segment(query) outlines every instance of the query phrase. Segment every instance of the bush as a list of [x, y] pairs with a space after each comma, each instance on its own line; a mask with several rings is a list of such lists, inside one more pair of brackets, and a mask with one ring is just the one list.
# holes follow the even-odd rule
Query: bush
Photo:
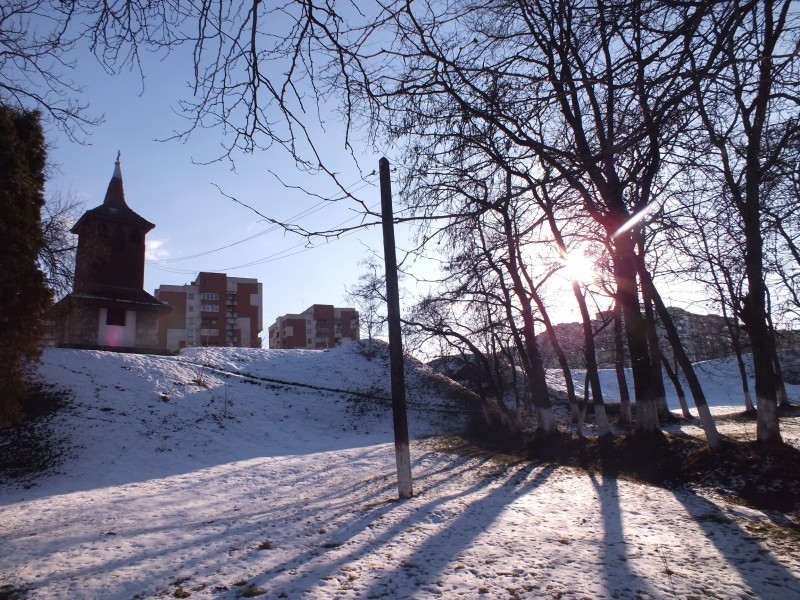
[[22, 403], [26, 394], [25, 374], [28, 366], [41, 355], [40, 342], [43, 317], [51, 302], [51, 293], [47, 286], [45, 277], [38, 265], [38, 258], [43, 246], [41, 211], [44, 205], [44, 171], [46, 159], [44, 138], [38, 113], [19, 111], [0, 105], [0, 212], [3, 216], [0, 223], [0, 332], [0, 423], [18, 421], [23, 416]]

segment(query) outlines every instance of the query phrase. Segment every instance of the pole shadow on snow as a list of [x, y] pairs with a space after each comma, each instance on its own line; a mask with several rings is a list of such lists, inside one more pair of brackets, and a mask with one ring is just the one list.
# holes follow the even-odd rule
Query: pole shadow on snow
[[[450, 480], [486, 467], [489, 460], [485, 458], [478, 463], [473, 459], [461, 459], [455, 464], [447, 462], [417, 478], [415, 484], [417, 491], [415, 498], [401, 502], [387, 501], [374, 505], [335, 532], [336, 546], [322, 553], [318, 548], [299, 555], [254, 580], [264, 585], [272, 596], [284, 594], [291, 598], [291, 590], [300, 590], [307, 596], [333, 578], [342, 568], [370, 557], [382, 556], [386, 564], [367, 588], [358, 587], [359, 596], [371, 597], [395, 593], [401, 596], [425, 583], [432, 584], [438, 573], [490, 525], [503, 510], [520, 495], [541, 484], [550, 475], [551, 469], [542, 469], [529, 480], [530, 469], [515, 471], [509, 477], [505, 467], [497, 468], [491, 476], [482, 476], [469, 487], [450, 494], [427, 497]], [[452, 511], [447, 504], [461, 501], [466, 503], [462, 512], [433, 536], [428, 538], [398, 565], [391, 566], [392, 559], [388, 557], [397, 542], [401, 549], [414, 547], [404, 540], [405, 535], [412, 535], [416, 528], [447, 518], [442, 516]], [[447, 553], [433, 552], [431, 547], [439, 546], [439, 537], [446, 537]], [[292, 575], [288, 581], [280, 581], [280, 573], [286, 571]], [[426, 562], [424, 572], [416, 571], [415, 564]], [[396, 519], [391, 525], [382, 528], [381, 522], [385, 520]], [[480, 493], [486, 494], [479, 499], [470, 502], [470, 496]], [[517, 478], [523, 481], [517, 485], [506, 485]], [[419, 583], [429, 573], [431, 581]], [[488, 494], [482, 490], [489, 487], [495, 487]], [[374, 537], [371, 531], [381, 531]]]

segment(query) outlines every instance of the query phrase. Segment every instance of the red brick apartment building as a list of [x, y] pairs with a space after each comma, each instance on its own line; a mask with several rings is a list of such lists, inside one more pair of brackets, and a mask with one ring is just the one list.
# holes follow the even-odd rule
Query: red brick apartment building
[[359, 328], [359, 314], [354, 308], [338, 308], [331, 305], [315, 304], [299, 314], [288, 314], [278, 317], [274, 324], [269, 327], [269, 348], [274, 349], [291, 349], [295, 348], [310, 349], [323, 349], [341, 345], [347, 342], [360, 339]]
[[259, 335], [263, 328], [262, 311], [262, 284], [255, 279], [229, 277], [223, 273], [200, 272], [193, 283], [181, 286], [162, 285], [155, 292], [155, 297], [173, 307], [173, 311], [158, 320], [158, 341], [161, 348], [174, 350], [190, 346], [215, 346], [262, 347]]

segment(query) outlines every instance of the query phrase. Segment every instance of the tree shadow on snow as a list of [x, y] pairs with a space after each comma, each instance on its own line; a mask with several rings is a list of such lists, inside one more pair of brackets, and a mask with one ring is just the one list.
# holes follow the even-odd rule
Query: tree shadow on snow
[[[308, 596], [328, 584], [337, 585], [333, 580], [352, 564], [362, 561], [382, 563], [379, 570], [370, 572], [374, 578], [366, 588], [358, 586], [358, 595], [365, 597], [405, 597], [410, 589], [423, 589], [427, 586], [435, 586], [436, 574], [457, 559], [459, 554], [489, 527], [499, 514], [522, 495], [541, 485], [551, 475], [552, 469], [522, 468], [509, 473], [508, 466], [493, 464], [490, 458], [446, 460], [434, 468], [422, 466], [425, 456], [415, 460], [415, 498], [403, 501], [385, 499], [365, 505], [356, 518], [347, 521], [329, 531], [332, 542], [299, 554], [272, 567], [268, 572], [254, 578], [254, 582], [267, 588], [271, 597], [292, 597], [301, 590]], [[440, 490], [449, 480], [473, 473], [477, 470], [490, 471], [478, 477], [469, 487], [450, 493]], [[425, 536], [420, 545], [414, 545], [417, 530], [436, 526], [444, 521], [447, 525], [430, 536]], [[321, 595], [328, 595], [331, 590], [325, 589]], [[421, 467], [426, 471], [420, 476]]]
[[725, 560], [727, 567], [737, 572], [741, 578], [750, 588], [748, 594], [760, 598], [800, 598], [800, 580], [797, 574], [775, 559], [763, 542], [761, 537], [750, 533], [743, 524], [727, 515], [715, 504], [689, 489], [673, 490], [674, 497], [682, 503], [688, 513], [703, 530], [707, 539], [711, 541]]

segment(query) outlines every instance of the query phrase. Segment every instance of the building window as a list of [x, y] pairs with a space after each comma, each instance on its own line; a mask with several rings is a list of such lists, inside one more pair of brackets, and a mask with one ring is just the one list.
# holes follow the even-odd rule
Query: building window
[[206, 312], [219, 312], [219, 306], [217, 305], [201, 305], [201, 311]]
[[106, 325], [119, 326], [125, 326], [126, 322], [126, 311], [122, 309], [107, 309]]
[[194, 312], [194, 306], [189, 306], [188, 309], [189, 312]]
[[219, 296], [218, 293], [213, 293], [205, 292], [200, 294], [200, 299], [203, 300], [219, 300]]
[[194, 298], [194, 294], [193, 292], [189, 292], [188, 295], [188, 299], [193, 300]]

